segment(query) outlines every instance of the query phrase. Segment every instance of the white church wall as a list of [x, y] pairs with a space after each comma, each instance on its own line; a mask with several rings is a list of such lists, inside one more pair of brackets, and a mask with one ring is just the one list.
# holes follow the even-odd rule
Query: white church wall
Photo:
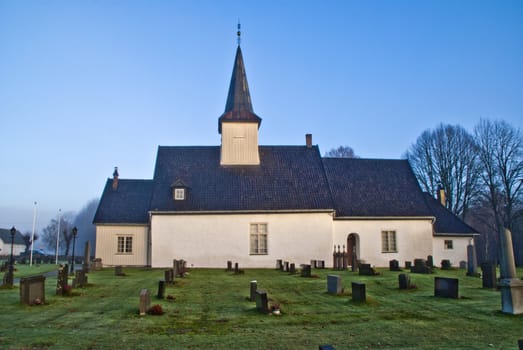
[[[335, 220], [333, 224], [334, 226], [334, 240], [333, 244], [347, 247], [347, 239], [350, 233], [358, 234], [357, 247], [358, 258], [376, 267], [389, 267], [389, 261], [395, 259], [399, 261], [401, 265], [406, 261], [412, 261], [416, 258], [425, 258], [433, 253], [432, 226], [431, 220], [427, 219], [423, 220], [390, 220], [371, 219], [367, 220]], [[395, 231], [397, 248], [395, 252], [382, 252], [382, 231]]]
[[[95, 258], [101, 258], [103, 266], [114, 266], [118, 265], [127, 266], [144, 266], [148, 265], [147, 258], [147, 246], [148, 226], [138, 225], [96, 225], [96, 243]], [[118, 237], [132, 237], [132, 252], [128, 253], [118, 253]]]
[[[434, 263], [436, 266], [440, 266], [441, 260], [446, 259], [450, 260], [453, 267], [459, 267], [459, 261], [467, 261], [467, 246], [472, 237], [446, 236], [435, 236], [434, 239], [433, 251]], [[448, 240], [452, 241], [452, 249], [447, 249], [444, 242]]]
[[[187, 261], [188, 266], [224, 268], [228, 260], [239, 263], [240, 268], [274, 268], [277, 258], [297, 264], [309, 263], [312, 259], [329, 261], [332, 243], [332, 217], [327, 213], [310, 213], [302, 214], [290, 213], [288, 214], [235, 214], [213, 215], [152, 215], [151, 221], [152, 243], [152, 267], [171, 267], [173, 259], [183, 259]], [[251, 223], [266, 223], [268, 235], [268, 255], [250, 255], [250, 227]]]

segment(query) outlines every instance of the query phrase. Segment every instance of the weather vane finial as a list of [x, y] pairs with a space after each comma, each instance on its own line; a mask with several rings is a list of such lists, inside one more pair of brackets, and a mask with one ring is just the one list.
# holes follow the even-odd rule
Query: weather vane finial
[[241, 26], [240, 21], [238, 18], [238, 22], [237, 29], [238, 27], [237, 34], [238, 46], [240, 45], [241, 39], [241, 30], [240, 32]]

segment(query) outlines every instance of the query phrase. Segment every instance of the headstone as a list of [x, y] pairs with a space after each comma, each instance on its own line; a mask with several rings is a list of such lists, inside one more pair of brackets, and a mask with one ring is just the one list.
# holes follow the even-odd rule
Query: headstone
[[311, 277], [311, 265], [306, 264], [302, 264], [301, 267], [301, 277]]
[[337, 350], [331, 345], [329, 344], [319, 345], [319, 350]]
[[412, 288], [411, 287], [410, 280], [410, 276], [407, 274], [399, 274], [398, 277], [399, 285], [399, 289], [403, 290]]
[[446, 259], [443, 259], [441, 262], [441, 269], [444, 270], [450, 270], [451, 268], [451, 264], [450, 260]]
[[467, 267], [467, 262], [465, 261], [460, 261], [459, 264], [459, 268], [462, 269], [466, 269]]
[[323, 260], [318, 260], [317, 263], [317, 268], [322, 269], [326, 268], [325, 267], [325, 261]]
[[485, 288], [496, 288], [497, 284], [496, 269], [496, 265], [490, 262], [485, 262], [481, 264], [482, 274], [482, 287]]
[[140, 293], [139, 309], [139, 313], [141, 316], [145, 315], [147, 311], [150, 307], [150, 292], [146, 289], [142, 289]]
[[84, 259], [82, 269], [87, 273], [89, 272], [90, 268], [90, 241], [86, 241], [85, 243], [84, 254]]
[[359, 267], [359, 275], [372, 276], [380, 274], [378, 273], [372, 268], [370, 264], [360, 264]]
[[289, 269], [289, 273], [291, 274], [295, 274], [296, 272], [295, 263], [291, 263]]
[[405, 268], [407, 269], [411, 269], [412, 265], [412, 262], [410, 261], [405, 261]]
[[352, 301], [357, 302], [365, 302], [366, 300], [366, 287], [364, 283], [354, 282], [352, 282]]
[[14, 275], [12, 270], [8, 268], [4, 275], [3, 280], [3, 285], [12, 287], [13, 285], [14, 279]]
[[75, 288], [81, 288], [85, 287], [88, 283], [88, 278], [86, 272], [82, 269], [83, 270], [79, 270], [75, 271], [75, 277], [73, 280], [72, 287]]
[[64, 294], [66, 290], [66, 286], [68, 285], [68, 273], [69, 269], [67, 264], [63, 265], [60, 265], [60, 266], [57, 273], [57, 278], [56, 295], [62, 295]]
[[284, 263], [284, 272], [289, 272], [289, 263], [290, 262], [286, 261]]
[[19, 289], [20, 297], [20, 303], [29, 305], [40, 304], [45, 303], [45, 281], [46, 277], [42, 275], [27, 277], [20, 279], [20, 291]]
[[341, 276], [335, 275], [328, 275], [327, 278], [327, 292], [330, 294], [340, 294], [342, 293], [342, 289]]
[[311, 268], [317, 268], [317, 260], [311, 260], [310, 262]]
[[103, 266], [102, 263], [102, 259], [100, 258], [96, 258], [93, 260], [93, 264], [92, 268], [96, 271], [97, 271], [101, 270]]
[[414, 262], [414, 266], [410, 267], [411, 273], [417, 273], [428, 274], [432, 273], [432, 268], [428, 266], [427, 265], [425, 260], [421, 259], [415, 259]]
[[261, 290], [257, 290], [256, 293], [256, 306], [257, 310], [263, 313], [268, 313], [269, 310], [268, 305], [268, 301], [267, 294], [265, 291]]
[[500, 280], [498, 285], [501, 293], [502, 312], [510, 314], [523, 314], [523, 280], [516, 278], [516, 271], [512, 239], [510, 230], [504, 228], [500, 228]]
[[251, 281], [250, 282], [250, 295], [249, 300], [252, 302], [256, 301], [257, 282], [256, 280], [255, 280]]
[[226, 271], [228, 272], [232, 271], [232, 261], [227, 261], [227, 267]]
[[432, 255], [428, 255], [427, 258], [426, 265], [431, 268], [435, 267], [434, 266], [433, 257]]
[[158, 292], [157, 297], [160, 299], [164, 299], [165, 293], [165, 281], [163, 280], [159, 280], [158, 285]]
[[477, 276], [477, 264], [475, 246], [471, 244], [470, 244], [468, 245], [467, 246], [467, 276]]
[[518, 346], [519, 350], [523, 350], [523, 339], [519, 339], [518, 342]]
[[168, 270], [164, 270], [164, 280], [166, 284], [170, 284], [168, 285], [174, 284], [174, 273], [173, 269], [166, 269]]
[[282, 271], [283, 271], [283, 260], [281, 259], [277, 259], [276, 264], [276, 269]]
[[453, 298], [457, 299], [459, 294], [459, 280], [455, 278], [435, 277], [434, 292], [434, 296], [436, 297]]
[[123, 267], [120, 265], [116, 266], [115, 267], [115, 276], [125, 276], [124, 272], [123, 271]]
[[389, 261], [389, 270], [392, 271], [401, 271], [400, 267], [399, 266], [399, 261], [394, 259]]
[[239, 264], [236, 262], [234, 266], [234, 272], [235, 274], [239, 274], [240, 273]]

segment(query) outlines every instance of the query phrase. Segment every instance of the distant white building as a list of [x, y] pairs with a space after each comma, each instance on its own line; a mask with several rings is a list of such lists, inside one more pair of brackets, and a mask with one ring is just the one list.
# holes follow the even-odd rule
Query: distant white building
[[312, 135], [306, 135], [306, 144], [295, 146], [258, 146], [258, 130], [262, 120], [253, 111], [241, 50], [238, 45], [225, 111], [218, 119], [218, 130], [221, 135], [221, 146], [159, 146], [154, 175], [152, 180], [120, 179], [116, 168], [112, 179], [107, 180], [94, 221], [96, 228], [96, 258], [102, 258], [103, 265], [118, 265], [164, 267], [171, 266], [173, 258], [186, 260], [191, 267], [224, 267], [229, 260], [239, 263], [241, 267], [274, 267], [277, 258], [301, 264], [316, 260], [325, 260], [327, 266], [331, 266], [334, 247], [340, 246], [359, 259], [376, 266], [388, 266], [390, 260], [408, 261], [433, 255], [435, 264], [447, 258], [455, 265], [466, 258], [466, 245], [476, 232], [447, 210], [437, 201], [422, 192], [408, 162], [403, 160], [322, 158], [318, 146], [312, 144]]
[[[11, 247], [12, 237], [9, 229], [0, 229], [0, 256], [7, 257], [5, 256], [10, 256], [11, 252]], [[13, 255], [16, 256], [25, 251], [25, 244], [22, 235], [19, 231], [16, 231], [13, 242]]]

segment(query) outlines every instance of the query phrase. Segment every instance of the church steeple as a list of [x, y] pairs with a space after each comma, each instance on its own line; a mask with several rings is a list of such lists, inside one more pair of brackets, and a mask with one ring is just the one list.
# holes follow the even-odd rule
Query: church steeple
[[261, 120], [253, 111], [242, 54], [240, 46], [240, 26], [238, 23], [238, 45], [225, 109], [224, 113], [220, 116], [218, 130], [222, 137], [220, 165], [255, 165], [259, 164], [258, 141], [258, 130]]
[[222, 134], [222, 123], [227, 122], [250, 122], [257, 123], [259, 128], [262, 119], [254, 113], [251, 100], [246, 74], [240, 43], [240, 32], [238, 27], [238, 45], [230, 83], [228, 95], [225, 110], [219, 119], [219, 133]]

